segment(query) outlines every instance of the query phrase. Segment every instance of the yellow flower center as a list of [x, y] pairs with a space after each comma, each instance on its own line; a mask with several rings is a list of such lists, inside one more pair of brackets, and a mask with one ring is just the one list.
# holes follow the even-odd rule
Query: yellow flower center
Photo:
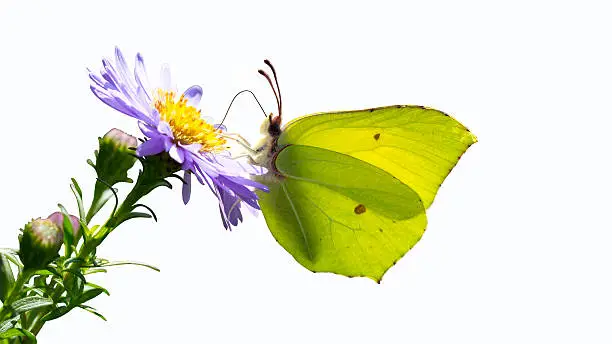
[[202, 145], [201, 151], [220, 151], [226, 149], [223, 145], [227, 142], [221, 135], [221, 130], [215, 129], [212, 125], [201, 119], [201, 111], [192, 106], [187, 105], [187, 100], [182, 94], [177, 102], [175, 93], [158, 89], [157, 94], [154, 100], [154, 105], [160, 115], [161, 119], [169, 124], [174, 135], [175, 140], [185, 145], [197, 143]]

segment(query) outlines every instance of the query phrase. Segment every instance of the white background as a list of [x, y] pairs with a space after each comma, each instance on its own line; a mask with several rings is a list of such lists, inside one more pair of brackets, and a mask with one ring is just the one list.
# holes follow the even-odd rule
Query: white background
[[[479, 137], [447, 179], [429, 212], [430, 226], [420, 243], [387, 273], [380, 285], [369, 280], [310, 273], [293, 260], [270, 236], [262, 216], [249, 218], [234, 232], [224, 232], [212, 194], [204, 187], [195, 190], [190, 205], [182, 206], [179, 188], [156, 190], [145, 202], [156, 210], [160, 221], [134, 220], [113, 233], [98, 252], [105, 258], [142, 260], [161, 267], [161, 273], [135, 267], [119, 267], [96, 280], [111, 290], [111, 297], [101, 296], [93, 304], [110, 320], [106, 323], [80, 310], [47, 324], [38, 339], [43, 343], [451, 343], [611, 343], [612, 307], [610, 197], [610, 105], [612, 68], [610, 11], [601, 2], [515, 1], [505, 4], [482, 1], [408, 3], [308, 2], [104, 1], [1, 1], [0, 6], [0, 111], [2, 130], [0, 247], [17, 247], [16, 232], [30, 217], [47, 216], [59, 201], [76, 211], [68, 186], [70, 177], [77, 177], [90, 197], [94, 172], [85, 162], [97, 146], [97, 138], [113, 126], [137, 134], [135, 122], [102, 104], [89, 90], [86, 68], [99, 69], [102, 56], [112, 57], [115, 44], [121, 47], [131, 64], [136, 51], [143, 53], [151, 75], [164, 63], [170, 64], [180, 89], [199, 83], [204, 89], [202, 112], [219, 120], [235, 92], [248, 87], [258, 94], [268, 112], [274, 110], [273, 98], [265, 81], [255, 72], [268, 57], [278, 68], [287, 119], [314, 112], [400, 104], [426, 105], [449, 112]], [[229, 129], [256, 140], [262, 115], [255, 103], [245, 95], [230, 113]]]

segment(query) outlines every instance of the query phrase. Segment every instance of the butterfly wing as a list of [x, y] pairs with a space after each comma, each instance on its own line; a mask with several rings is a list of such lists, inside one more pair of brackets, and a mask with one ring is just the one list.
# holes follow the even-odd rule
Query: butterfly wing
[[314, 272], [332, 272], [348, 276], [366, 276], [379, 282], [384, 273], [420, 239], [426, 227], [425, 209], [419, 195], [407, 185], [378, 167], [348, 155], [317, 147], [291, 145], [282, 149], [277, 156], [275, 165], [281, 177], [278, 182], [270, 184], [270, 193], [260, 192], [260, 205], [270, 230], [279, 243], [302, 265]]
[[439, 188], [443, 181], [469, 146], [476, 142], [476, 137], [457, 121], [446, 114], [436, 110], [419, 106], [390, 106], [365, 110], [315, 114], [299, 118], [287, 124], [278, 141], [279, 146], [295, 144], [318, 147], [349, 155], [383, 169], [416, 191], [420, 196], [426, 209], [430, 206]]

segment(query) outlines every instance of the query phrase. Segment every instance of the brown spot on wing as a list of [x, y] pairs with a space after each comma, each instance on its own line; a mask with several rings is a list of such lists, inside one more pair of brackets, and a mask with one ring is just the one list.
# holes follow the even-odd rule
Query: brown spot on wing
[[363, 204], [359, 204], [355, 207], [354, 212], [359, 215], [364, 213], [365, 211], [366, 213], [366, 208]]
[[378, 140], [380, 137], [380, 133], [377, 133], [373, 136], [375, 140]]

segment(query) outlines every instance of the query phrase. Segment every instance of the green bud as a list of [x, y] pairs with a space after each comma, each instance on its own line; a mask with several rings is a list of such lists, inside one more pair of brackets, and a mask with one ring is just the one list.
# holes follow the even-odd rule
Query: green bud
[[92, 203], [86, 217], [86, 222], [90, 221], [93, 217], [106, 203], [112, 195], [109, 188], [120, 182], [133, 182], [127, 175], [128, 170], [132, 168], [136, 161], [135, 150], [137, 143], [136, 138], [118, 129], [112, 129], [100, 139], [99, 137], [99, 150], [95, 151], [96, 162], [94, 163], [89, 159], [88, 162], [96, 171], [99, 181], [96, 181]]
[[33, 220], [26, 225], [20, 238], [20, 248], [19, 255], [21, 260], [24, 265], [24, 269], [40, 269], [46, 267], [53, 259], [57, 257], [60, 248], [63, 242], [63, 231], [52, 221], [48, 219], [39, 219]]
[[135, 153], [134, 149], [137, 145], [137, 139], [134, 137], [118, 129], [112, 129], [99, 140], [99, 150], [95, 152], [96, 162], [87, 161], [95, 168], [98, 178], [112, 186], [119, 182], [132, 182], [127, 176], [128, 170], [133, 166], [136, 161]]

